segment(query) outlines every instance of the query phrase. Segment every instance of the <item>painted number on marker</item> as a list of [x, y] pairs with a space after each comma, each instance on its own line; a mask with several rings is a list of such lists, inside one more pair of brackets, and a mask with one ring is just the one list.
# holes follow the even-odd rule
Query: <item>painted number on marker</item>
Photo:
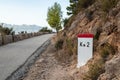
[[81, 42], [80, 41], [80, 46], [83, 47], [90, 47], [90, 42], [85, 43]]

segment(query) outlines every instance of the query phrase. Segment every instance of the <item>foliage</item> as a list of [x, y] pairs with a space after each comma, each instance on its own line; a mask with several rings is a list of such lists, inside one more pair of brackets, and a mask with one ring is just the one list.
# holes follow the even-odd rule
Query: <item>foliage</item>
[[69, 15], [73, 14], [77, 14], [78, 12], [84, 8], [86, 8], [91, 5], [96, 1], [94, 0], [70, 0], [70, 7], [69, 5], [66, 9], [68, 10], [67, 14]]
[[68, 12], [66, 13], [69, 15], [76, 14], [80, 11], [85, 8], [87, 8], [95, 2], [98, 1], [100, 4], [100, 8], [105, 12], [109, 12], [109, 10], [110, 10], [116, 6], [119, 0], [69, 0], [70, 4], [67, 8], [66, 8]]
[[73, 54], [72, 50], [74, 46], [74, 45], [71, 39], [66, 39], [66, 43], [67, 51], [71, 56]]
[[115, 50], [113, 46], [112, 46], [108, 43], [104, 43], [101, 48], [100, 56], [104, 59], [106, 59], [110, 54], [114, 55], [115, 54]]
[[98, 28], [94, 37], [94, 39], [98, 40], [101, 32], [101, 29]]
[[110, 10], [117, 5], [117, 4], [119, 0], [101, 0], [101, 9], [106, 12], [110, 12], [108, 11]]
[[57, 33], [62, 27], [61, 28], [61, 23], [62, 13], [60, 4], [56, 3], [54, 3], [54, 5], [52, 7], [48, 8], [47, 19], [48, 23], [52, 28], [56, 29]]
[[78, 7], [82, 8], [86, 8], [91, 5], [96, 1], [94, 0], [79, 0], [78, 3]]
[[53, 31], [47, 28], [48, 27], [43, 27], [43, 28], [38, 31], [41, 32], [47, 32], [51, 33]]
[[8, 35], [12, 34], [12, 36], [15, 32], [14, 33], [13, 28], [3, 27], [3, 24], [1, 24], [0, 27], [0, 33], [3, 35]]
[[101, 74], [105, 72], [104, 65], [104, 61], [100, 60], [96, 61], [94, 64], [90, 64], [89, 66], [89, 70], [88, 73], [85, 77], [84, 80], [97, 80], [100, 75]]
[[61, 39], [60, 39], [56, 42], [55, 47], [57, 50], [62, 49], [63, 44], [63, 40]]
[[56, 55], [56, 59], [60, 62], [69, 64], [70, 63], [74, 60], [76, 59], [77, 49], [77, 39], [73, 39], [69, 38], [67, 36], [63, 38], [58, 40], [55, 45], [57, 50], [59, 50], [57, 54]]
[[77, 6], [78, 0], [69, 0], [70, 4], [71, 5], [66, 8], [68, 11], [67, 13], [68, 15], [75, 14], [76, 11], [75, 10]]
[[92, 16], [94, 12], [90, 10], [86, 9], [85, 14], [88, 20], [91, 21], [92, 21], [93, 17], [94, 16]]
[[65, 27], [68, 22], [68, 20], [70, 19], [66, 18], [64, 19], [63, 20], [63, 26]]

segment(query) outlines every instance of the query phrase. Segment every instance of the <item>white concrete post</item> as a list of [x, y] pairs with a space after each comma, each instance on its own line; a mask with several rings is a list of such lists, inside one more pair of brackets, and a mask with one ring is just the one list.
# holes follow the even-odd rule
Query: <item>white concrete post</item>
[[86, 64], [87, 61], [91, 58], [92, 58], [93, 50], [93, 34], [78, 34], [78, 60], [77, 58], [78, 62], [77, 67], [78, 68]]

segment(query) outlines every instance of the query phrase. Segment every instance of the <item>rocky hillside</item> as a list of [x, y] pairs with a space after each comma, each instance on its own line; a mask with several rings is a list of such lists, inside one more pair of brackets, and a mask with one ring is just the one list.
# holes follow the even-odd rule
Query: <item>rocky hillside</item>
[[[88, 61], [85, 66], [84, 66], [79, 69], [71, 69], [71, 74], [74, 78], [76, 80], [120, 80], [120, 0], [118, 0], [117, 4], [113, 5], [114, 4], [108, 4], [112, 6], [113, 7], [105, 6], [107, 4], [99, 2], [99, 0], [97, 0], [92, 4], [88, 6], [88, 7], [81, 10], [76, 14], [73, 14], [69, 19], [66, 25], [65, 24], [65, 28], [63, 31], [59, 32], [58, 36], [56, 38], [56, 42], [55, 46], [57, 50], [58, 51], [56, 55], [59, 62], [64, 63], [70, 64], [70, 66], [75, 68], [75, 67], [77, 63], [77, 35], [80, 33], [90, 33], [94, 34], [94, 53], [93, 58]], [[115, 0], [110, 0], [113, 1]]]

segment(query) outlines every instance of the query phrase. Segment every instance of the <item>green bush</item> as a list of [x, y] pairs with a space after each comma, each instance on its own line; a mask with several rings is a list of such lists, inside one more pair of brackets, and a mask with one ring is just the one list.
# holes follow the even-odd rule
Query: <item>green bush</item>
[[94, 3], [96, 1], [94, 0], [78, 0], [77, 6], [76, 6], [75, 10], [76, 12], [74, 13], [77, 13], [83, 9], [88, 7]]
[[76, 14], [84, 8], [86, 8], [93, 4], [96, 0], [70, 0], [70, 6], [67, 7], [68, 12], [67, 13], [68, 15], [75, 14]]
[[108, 11], [110, 10], [117, 5], [117, 4], [119, 0], [101, 0], [101, 9], [106, 12], [110, 12]]
[[91, 5], [96, 1], [94, 0], [79, 0], [78, 2], [78, 6], [81, 8], [86, 8]]
[[56, 42], [55, 47], [57, 50], [62, 49], [63, 44], [63, 40], [61, 39], [60, 39]]
[[76, 9], [77, 1], [71, 0], [69, 0], [70, 4], [67, 8], [66, 8], [68, 12], [66, 13], [69, 15], [75, 14], [76, 11], [74, 10]]
[[84, 80], [97, 80], [100, 75], [101, 74], [105, 72], [104, 66], [104, 62], [101, 60], [96, 61], [94, 64], [90, 64], [89, 66], [89, 70], [88, 73], [85, 77]]
[[11, 35], [9, 34], [13, 35], [15, 32], [14, 33], [13, 28], [3, 27], [4, 24], [1, 24], [0, 27], [0, 33], [3, 35]]
[[43, 27], [43, 28], [38, 31], [41, 32], [47, 32], [51, 33], [53, 31], [47, 28], [48, 27]]
[[113, 55], [115, 54], [115, 50], [113, 46], [112, 46], [108, 43], [106, 43], [101, 46], [101, 51], [100, 56], [104, 59], [106, 59], [110, 54]]
[[109, 55], [108, 49], [107, 48], [103, 48], [101, 54], [102, 59], [103, 58], [107, 58]]
[[67, 18], [63, 19], [63, 26], [65, 27], [69, 20], [70, 19]]

